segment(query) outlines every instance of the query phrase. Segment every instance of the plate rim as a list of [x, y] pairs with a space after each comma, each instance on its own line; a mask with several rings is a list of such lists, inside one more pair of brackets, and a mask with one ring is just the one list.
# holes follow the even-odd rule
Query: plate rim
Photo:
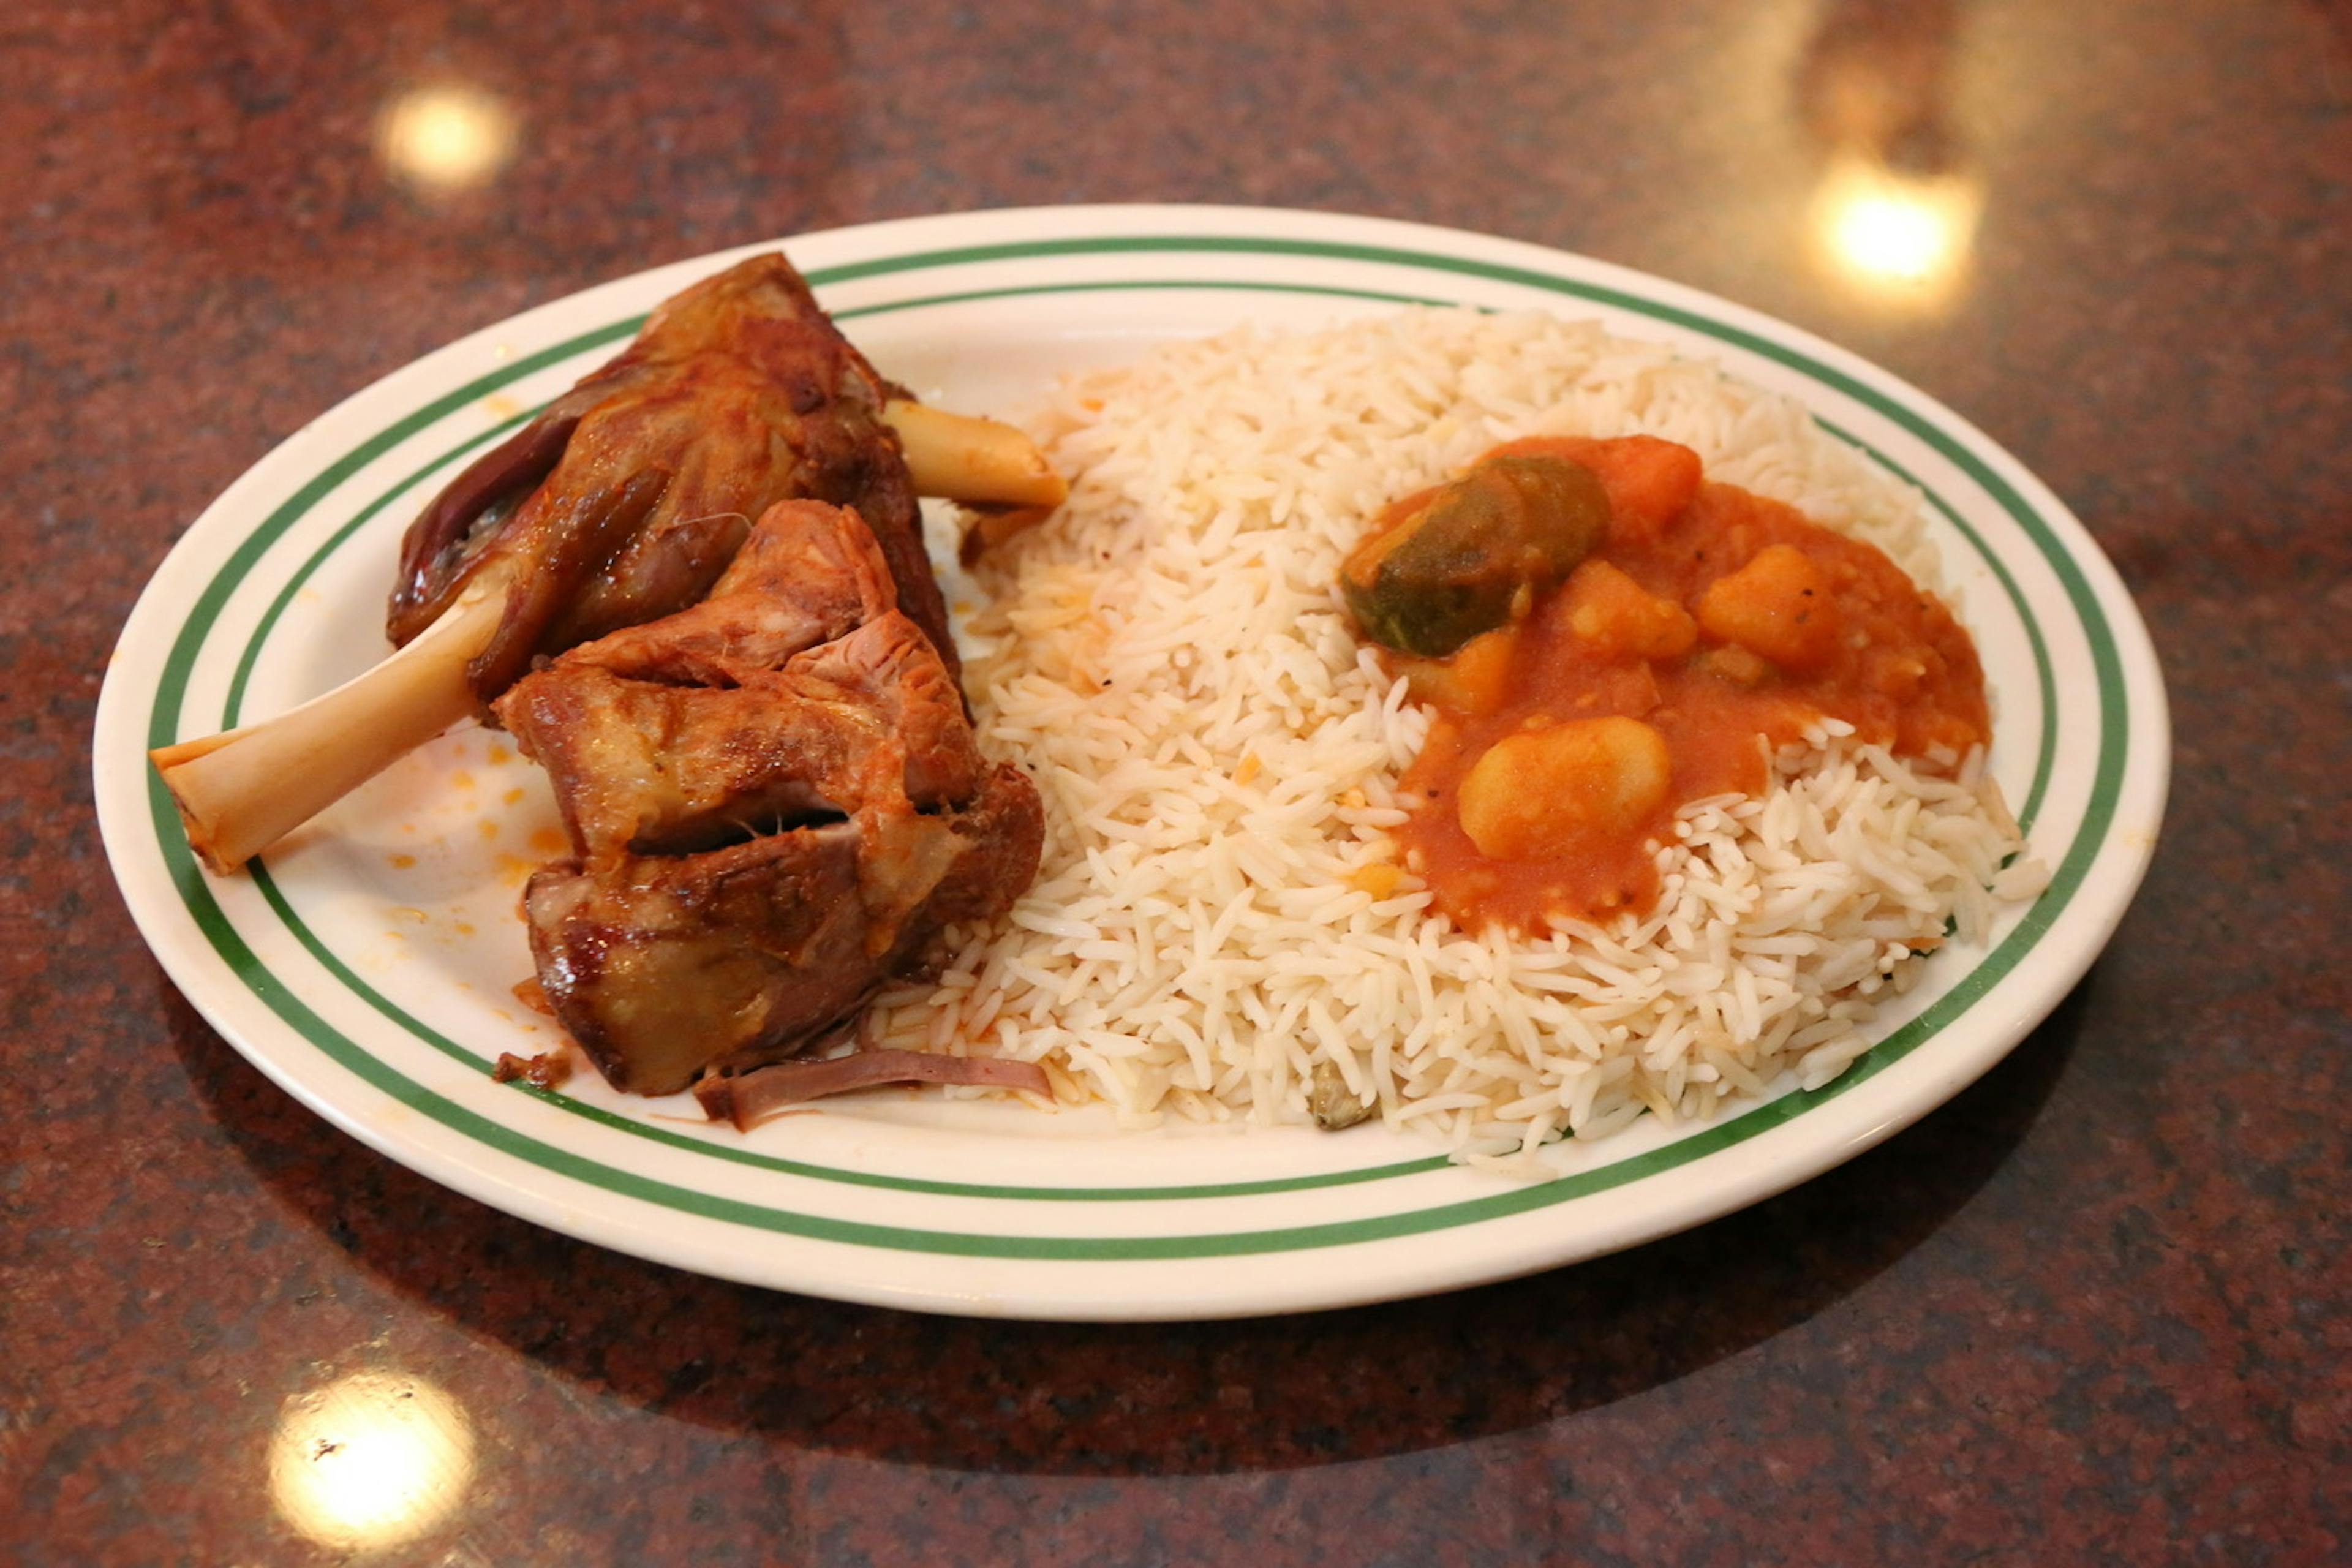
[[[392, 390], [404, 378], [446, 384], [451, 374], [434, 374], [438, 366], [453, 363], [470, 346], [499, 333], [527, 337], [532, 324], [592, 309], [592, 301], [645, 289], [657, 274], [723, 266], [728, 259], [784, 244], [803, 252], [811, 244], [885, 247], [908, 237], [946, 237], [967, 229], [982, 232], [1044, 230], [1044, 237], [1005, 238], [994, 247], [1011, 253], [1072, 249], [1073, 226], [1110, 234], [1111, 242], [1098, 249], [1282, 249], [1285, 242], [1306, 250], [1360, 253], [1377, 251], [1377, 259], [1392, 260], [1402, 250], [1416, 263], [1458, 263], [1456, 269], [1492, 275], [1498, 267], [1516, 274], [1529, 270], [1493, 259], [1493, 253], [1522, 252], [1515, 260], [1540, 259], [1550, 269], [1507, 279], [1533, 282], [1556, 292], [1593, 298], [1595, 289], [1624, 290], [1622, 298], [1610, 301], [1653, 316], [1705, 307], [1713, 312], [1675, 324], [1727, 342], [1720, 327], [1729, 323], [1751, 337], [1744, 345], [1811, 375], [1814, 367], [1843, 373], [1845, 390], [1911, 430], [1965, 470], [1982, 469], [1970, 477], [1997, 499], [2031, 535], [2037, 522], [2050, 536], [2042, 548], [2053, 567], [2071, 568], [2080, 581], [2063, 581], [2071, 607], [2079, 618], [2089, 610], [2081, 630], [2095, 663], [2113, 668], [2116, 692], [2102, 692], [2102, 711], [2121, 703], [2119, 717], [2130, 725], [2116, 744], [2113, 781], [2106, 799], [2095, 780], [2067, 858], [2087, 844], [2071, 896], [2085, 890], [2095, 871], [2107, 872], [2087, 928], [2059, 956], [2058, 979], [2043, 978], [2039, 1003], [1995, 1026], [1990, 1047], [1979, 1043], [1969, 1060], [1946, 1064], [1945, 1082], [1929, 1093], [1915, 1093], [1904, 1113], [1885, 1119], [1833, 1147], [1815, 1151], [1819, 1158], [1783, 1161], [1774, 1175], [1786, 1175], [1769, 1187], [1753, 1187], [1719, 1201], [1698, 1201], [1675, 1223], [1612, 1243], [1617, 1246], [1654, 1237], [1757, 1201], [1865, 1149], [1939, 1104], [2003, 1056], [2063, 996], [2104, 945], [2146, 869], [2168, 779], [2168, 717], [2158, 670], [2135, 606], [2095, 542], [2046, 488], [1995, 442], [1927, 395], [1874, 365], [1786, 323], [1698, 291], [1570, 253], [1491, 237], [1391, 221], [1273, 209], [1167, 206], [1023, 208], [896, 221], [808, 234], [668, 264], [551, 301], [469, 334], [388, 374], [302, 427], [224, 492], [162, 564], [125, 626], [124, 640], [141, 622], [151, 596], [158, 595], [177, 555], [187, 550], [193, 557], [209, 520], [226, 510], [260, 469], [322, 430], [345, 423], [355, 409], [394, 399]], [[452, 1179], [447, 1172], [420, 1162], [415, 1151], [348, 1114], [347, 1109], [323, 1102], [295, 1073], [247, 1042], [207, 1005], [206, 977], [182, 973], [191, 957], [161, 940], [133, 894], [124, 862], [134, 847], [123, 840], [129, 829], [107, 808], [122, 781], [110, 776], [110, 764], [123, 761], [94, 747], [93, 766], [109, 858], [143, 931], [169, 974], [230, 1043], [307, 1105], [389, 1155], [424, 1173], [510, 1212], [523, 1212], [512, 1200], [512, 1184], [484, 1177], [494, 1190], [484, 1192]], [[1059, 1310], [1072, 1302], [1053, 1303], [1057, 1310], [1038, 1311], [1029, 1305], [1001, 1304], [1026, 1316], [1211, 1316], [1215, 1310], [1294, 1310], [1452, 1287], [1558, 1265], [1606, 1248], [1571, 1249], [1526, 1258], [1517, 1266], [1351, 1295], [1307, 1292], [1311, 1300], [1276, 1302], [1263, 1289], [1216, 1308], [1202, 1302], [1187, 1302], [1182, 1312]], [[1892, 1037], [1817, 1094], [1790, 1109], [1794, 1097], [1751, 1106], [1667, 1147], [1661, 1153], [1715, 1136], [1780, 1107], [1779, 1125], [1870, 1079], [1882, 1068], [1906, 1059], [1909, 1049], [1889, 1054]], [[902, 1290], [864, 1296], [856, 1289], [835, 1289], [839, 1281], [779, 1278], [757, 1268], [732, 1270], [688, 1261], [685, 1266], [774, 1287], [942, 1310], [977, 1310], [963, 1300], [914, 1300]], [[2027, 920], [1972, 964], [1966, 981], [2025, 935], [2040, 913], [2049, 911], [2003, 971], [2004, 975], [2038, 952], [2047, 956], [2050, 933], [2069, 907], [2037, 902]], [[845, 279], [936, 264], [924, 252], [903, 250], [866, 263], [808, 268], [821, 287]], [[2129, 794], [2147, 814], [2146, 842], [2124, 847], [2119, 858], [2115, 819]], [[663, 1261], [682, 1261], [604, 1235], [532, 1214], [543, 1225]], [[522, 375], [531, 361], [558, 362], [585, 350], [576, 342], [556, 343], [517, 361], [508, 380]], [[96, 734], [109, 734], [111, 709], [128, 700], [110, 671]], [[446, 391], [435, 404], [467, 402], [478, 394], [475, 382]], [[574, 336], [626, 335], [629, 321]], [[1112, 1191], [1103, 1196], [1136, 1202], [1150, 1189]], [[1596, 1175], [1643, 1161], [1644, 1155], [1579, 1174]], [[1545, 1193], [1558, 1184], [1513, 1187], [1518, 1194]], [[1706, 1152], [1685, 1154], [1672, 1163], [1675, 1167], [1706, 1157]], [[1544, 1205], [1571, 1200], [1585, 1194], [1561, 1193], [1543, 1200]], [[1622, 1175], [1609, 1187], [1641, 1180], [1651, 1172]], [[1797, 366], [1790, 360], [1790, 352], [1814, 361], [1814, 367]], [[1198, 1190], [1200, 1196], [1219, 1194], [1225, 1184], [1210, 1184]], [[2105, 799], [2106, 816], [2093, 832], [2091, 822]], [[1491, 253], [1476, 259], [1458, 254], [1460, 247]], [[1457, 247], [1456, 254], [1426, 248], [1432, 242]], [[2104, 775], [2107, 751], [2103, 742], [2096, 772]], [[158, 831], [168, 859], [171, 831]], [[1998, 557], [1979, 542], [1979, 550], [1998, 568]], [[1751, 1126], [1738, 1142], [1770, 1130]], [[2121, 689], [2136, 684], [2140, 688], [2126, 702]], [[1103, 1262], [1131, 1263], [1132, 1258], [1106, 1256]], [[143, 752], [128, 763], [144, 772]], [[151, 811], [161, 794], [148, 784]], [[249, 528], [237, 549], [254, 544]], [[1275, 1190], [1300, 1185], [1298, 1182], [1276, 1182]], [[1214, 226], [1261, 232], [1216, 232]], [[1343, 1177], [1344, 1182], [1372, 1178], [1360, 1173]], [[168, 815], [158, 829], [177, 827]], [[966, 252], [991, 248], [988, 245], [959, 247]], [[2045, 722], [2055, 722], [2054, 710], [2045, 710]], [[161, 721], [158, 709], [150, 709], [150, 720]], [[2073, 924], [2084, 923], [2079, 905]], [[1948, 508], [1949, 520], [1969, 530]], [[992, 1192], [989, 1196], [1016, 1196], [1011, 1192]], [[1398, 1162], [1426, 1167], [1430, 1161]], [[1560, 287], [1574, 278], [1582, 287]], [[865, 312], [843, 310], [845, 320]], [[184, 631], [184, 621], [165, 635]], [[1165, 232], [1139, 232], [1156, 226]], [[1442, 1153], [1433, 1163], [1444, 1163]]]

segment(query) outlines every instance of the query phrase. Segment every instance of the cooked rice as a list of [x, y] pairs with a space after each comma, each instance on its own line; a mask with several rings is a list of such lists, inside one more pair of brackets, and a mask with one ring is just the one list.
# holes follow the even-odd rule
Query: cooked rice
[[1301, 1123], [1317, 1063], [1376, 1093], [1387, 1123], [1430, 1132], [1465, 1160], [1517, 1169], [1549, 1138], [1603, 1136], [1644, 1114], [1698, 1119], [1783, 1077], [1819, 1086], [1865, 1052], [1875, 997], [1908, 987], [1925, 949], [1982, 940], [2000, 896], [2036, 891], [2040, 868], [2003, 863], [2023, 846], [1979, 756], [1937, 777], [1826, 723], [1778, 757], [1767, 795], [1693, 802], [1659, 853], [1664, 889], [1652, 914], [1527, 940], [1460, 931], [1392, 858], [1398, 775], [1419, 750], [1428, 723], [1352, 633], [1334, 589], [1338, 563], [1377, 508], [1520, 435], [1654, 433], [1695, 447], [1712, 478], [1745, 486], [1878, 545], [1924, 584], [1937, 581], [1915, 495], [1816, 426], [1801, 406], [1654, 347], [1542, 315], [1420, 310], [1306, 334], [1234, 333], [1158, 349], [1138, 364], [1072, 379], [1038, 426], [1074, 489], [1060, 514], [985, 562], [965, 649], [983, 745], [1028, 767], [1045, 799], [1048, 837], [1038, 880], [1003, 921], [966, 931], [939, 980], [885, 998], [870, 1033], [888, 1042], [1040, 1061], [1066, 1100], [1099, 1098], [1138, 1129], [1169, 1117]]

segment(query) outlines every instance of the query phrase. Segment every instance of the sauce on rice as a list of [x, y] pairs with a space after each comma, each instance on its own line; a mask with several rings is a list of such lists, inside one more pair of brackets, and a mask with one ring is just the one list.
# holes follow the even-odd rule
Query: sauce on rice
[[[1872, 545], [1815, 525], [1790, 506], [1703, 479], [1695, 451], [1652, 437], [1605, 439], [1548, 437], [1512, 442], [1487, 456], [1560, 458], [1592, 469], [1609, 496], [1606, 533], [1560, 584], [1529, 595], [1517, 616], [1441, 659], [1383, 655], [1434, 712], [1425, 747], [1400, 783], [1411, 814], [1396, 836], [1445, 912], [1465, 928], [1541, 929], [1550, 917], [1597, 920], [1652, 908], [1660, 890], [1655, 852], [1682, 805], [1706, 796], [1762, 794], [1774, 749], [1800, 741], [1808, 723], [1826, 715], [1853, 726], [1857, 740], [1945, 769], [1990, 736], [1981, 669], [1970, 639], [1947, 608]], [[1391, 504], [1365, 536], [1377, 539], [1430, 500], [1426, 490]]]

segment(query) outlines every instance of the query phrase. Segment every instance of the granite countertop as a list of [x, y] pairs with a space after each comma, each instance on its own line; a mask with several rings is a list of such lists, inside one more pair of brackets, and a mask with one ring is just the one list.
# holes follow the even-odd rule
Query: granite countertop
[[[2352, 1561], [2352, 1152], [2347, 973], [2328, 923], [2345, 915], [2352, 689], [2352, 11], [2329, 0], [2065, 7], [2004, 0], [1136, 6], [575, 5], [18, 3], [0, 27], [0, 188], [11, 196], [0, 292], [6, 797], [0, 901], [10, 1066], [0, 1107], [0, 1554], [36, 1563], [2325, 1563]], [[1926, 388], [2010, 447], [2081, 514], [2144, 607], [2166, 668], [2177, 734], [2169, 818], [2146, 887], [2091, 974], [2001, 1066], [1921, 1124], [1781, 1198], [1587, 1266], [1422, 1301], [1286, 1319], [1150, 1328], [950, 1321], [716, 1283], [573, 1242], [456, 1195], [362, 1147], [275, 1089], [195, 1016], [149, 955], [110, 879], [90, 814], [89, 726], [109, 650], [142, 584], [191, 519], [247, 466], [331, 403], [460, 332], [650, 263], [821, 226], [987, 206], [1143, 199], [1272, 204], [1426, 220], [1570, 248], [1711, 290], [1811, 329]], [[1944, 216], [1906, 261], [1839, 240], [1824, 194], [1857, 167], [1945, 193]], [[305, 1485], [354, 1412], [394, 1410], [404, 1439], [356, 1502]]]

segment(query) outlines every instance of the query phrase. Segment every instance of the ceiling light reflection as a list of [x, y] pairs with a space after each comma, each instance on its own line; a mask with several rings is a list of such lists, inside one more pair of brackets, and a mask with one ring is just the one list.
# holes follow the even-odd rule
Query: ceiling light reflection
[[411, 1542], [445, 1520], [464, 1498], [475, 1473], [474, 1436], [462, 1406], [436, 1385], [407, 1374], [370, 1372], [356, 1373], [288, 1402], [272, 1439], [268, 1462], [269, 1494], [287, 1523], [310, 1540], [337, 1551], [352, 1552]]
[[436, 193], [456, 192], [491, 180], [512, 159], [517, 137], [515, 117], [499, 98], [477, 89], [458, 86], [437, 86], [410, 90], [392, 100], [382, 114], [376, 133], [379, 154], [393, 174], [420, 187]]
[[1885, 298], [1904, 298], [1929, 307], [1948, 301], [1965, 274], [1983, 203], [1983, 188], [1978, 178], [1959, 174], [1910, 174], [1855, 155], [1833, 162], [1815, 198], [1812, 227], [1816, 243], [1831, 268], [1847, 281]]

